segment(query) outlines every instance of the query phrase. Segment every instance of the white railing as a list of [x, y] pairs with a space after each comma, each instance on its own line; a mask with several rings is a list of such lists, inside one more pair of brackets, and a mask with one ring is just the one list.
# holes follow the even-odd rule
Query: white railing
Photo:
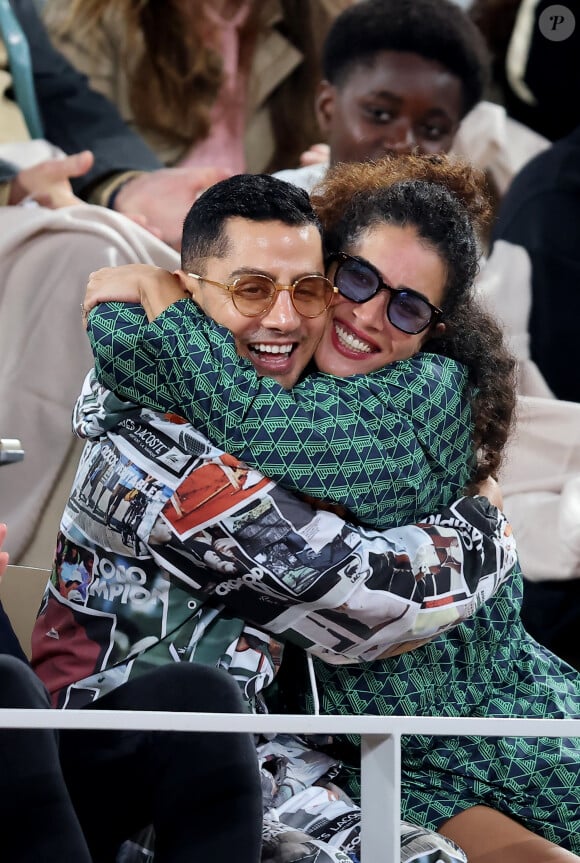
[[491, 737], [511, 736], [534, 737], [580, 737], [580, 720], [536, 719], [502, 719], [429, 717], [328, 716], [225, 714], [201, 713], [197, 714], [143, 711], [58, 710], [2, 709], [0, 713], [0, 728], [34, 728], [183, 731], [192, 732], [233, 732], [307, 734], [355, 734], [361, 736], [361, 778], [362, 800], [361, 839], [363, 860], [369, 862], [400, 863], [399, 830], [400, 796], [401, 741], [402, 735], [419, 734], [439, 736], [464, 735]]

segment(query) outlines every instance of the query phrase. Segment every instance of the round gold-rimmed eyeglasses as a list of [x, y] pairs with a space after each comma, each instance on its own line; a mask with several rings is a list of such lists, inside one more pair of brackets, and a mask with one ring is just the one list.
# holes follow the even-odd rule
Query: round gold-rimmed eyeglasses
[[275, 283], [273, 279], [263, 274], [245, 274], [237, 278], [230, 284], [215, 281], [194, 273], [187, 273], [193, 278], [224, 289], [231, 294], [234, 306], [244, 316], [253, 317], [265, 314], [272, 308], [280, 291], [289, 291], [292, 304], [298, 314], [306, 318], [314, 318], [324, 313], [328, 308], [337, 289], [328, 278], [315, 274], [302, 276], [290, 285], [282, 285]]

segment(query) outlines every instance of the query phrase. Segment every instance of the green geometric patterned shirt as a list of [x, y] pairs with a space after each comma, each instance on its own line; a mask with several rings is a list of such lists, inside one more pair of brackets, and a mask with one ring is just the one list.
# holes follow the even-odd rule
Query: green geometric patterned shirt
[[344, 505], [359, 520], [376, 528], [414, 522], [460, 496], [469, 480], [473, 465], [471, 412], [466, 369], [452, 359], [425, 352], [368, 375], [338, 378], [315, 371], [287, 391], [271, 378], [259, 377], [250, 361], [238, 356], [232, 334], [209, 319], [193, 301], [182, 299], [149, 324], [141, 306], [118, 303], [101, 304], [89, 315], [89, 332], [100, 382], [121, 396], [155, 410], [172, 411], [186, 418], [216, 445], [247, 462], [288, 489]]

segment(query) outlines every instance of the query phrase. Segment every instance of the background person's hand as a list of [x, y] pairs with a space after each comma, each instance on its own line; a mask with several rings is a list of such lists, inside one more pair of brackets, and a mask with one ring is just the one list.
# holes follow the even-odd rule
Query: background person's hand
[[486, 480], [480, 483], [477, 488], [477, 494], [485, 497], [498, 509], [503, 509], [503, 497], [500, 485], [496, 480], [489, 476]]
[[92, 167], [94, 160], [93, 154], [87, 150], [70, 156], [46, 160], [29, 168], [21, 170], [12, 181], [8, 203], [10, 205], [16, 205], [28, 198], [32, 199], [42, 206], [52, 209], [84, 203], [74, 195], [69, 178], [81, 176], [88, 172]]
[[148, 315], [155, 317], [175, 301], [190, 296], [182, 289], [181, 280], [177, 275], [155, 266], [143, 264], [131, 264], [118, 267], [102, 268], [90, 274], [83, 305], [85, 327], [88, 314], [99, 303], [112, 301], [142, 304]]
[[329, 162], [330, 158], [330, 149], [328, 145], [323, 143], [319, 143], [313, 145], [307, 150], [302, 153], [300, 157], [300, 166], [304, 167], [324, 163]]
[[230, 175], [227, 171], [217, 168], [174, 167], [141, 174], [132, 178], [121, 187], [114, 200], [114, 209], [140, 223], [176, 249], [180, 250], [183, 221], [195, 199], [208, 187]]

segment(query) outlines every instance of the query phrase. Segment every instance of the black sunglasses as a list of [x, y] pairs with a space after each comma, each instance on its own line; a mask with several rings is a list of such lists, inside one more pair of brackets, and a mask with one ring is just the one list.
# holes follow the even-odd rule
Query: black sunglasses
[[407, 334], [419, 334], [435, 321], [442, 317], [442, 310], [428, 302], [422, 295], [410, 289], [395, 288], [385, 282], [377, 269], [365, 259], [339, 252], [331, 256], [328, 262], [339, 261], [334, 277], [334, 283], [341, 295], [356, 303], [363, 303], [374, 297], [380, 290], [387, 290], [390, 295], [386, 310], [387, 318], [394, 327]]

